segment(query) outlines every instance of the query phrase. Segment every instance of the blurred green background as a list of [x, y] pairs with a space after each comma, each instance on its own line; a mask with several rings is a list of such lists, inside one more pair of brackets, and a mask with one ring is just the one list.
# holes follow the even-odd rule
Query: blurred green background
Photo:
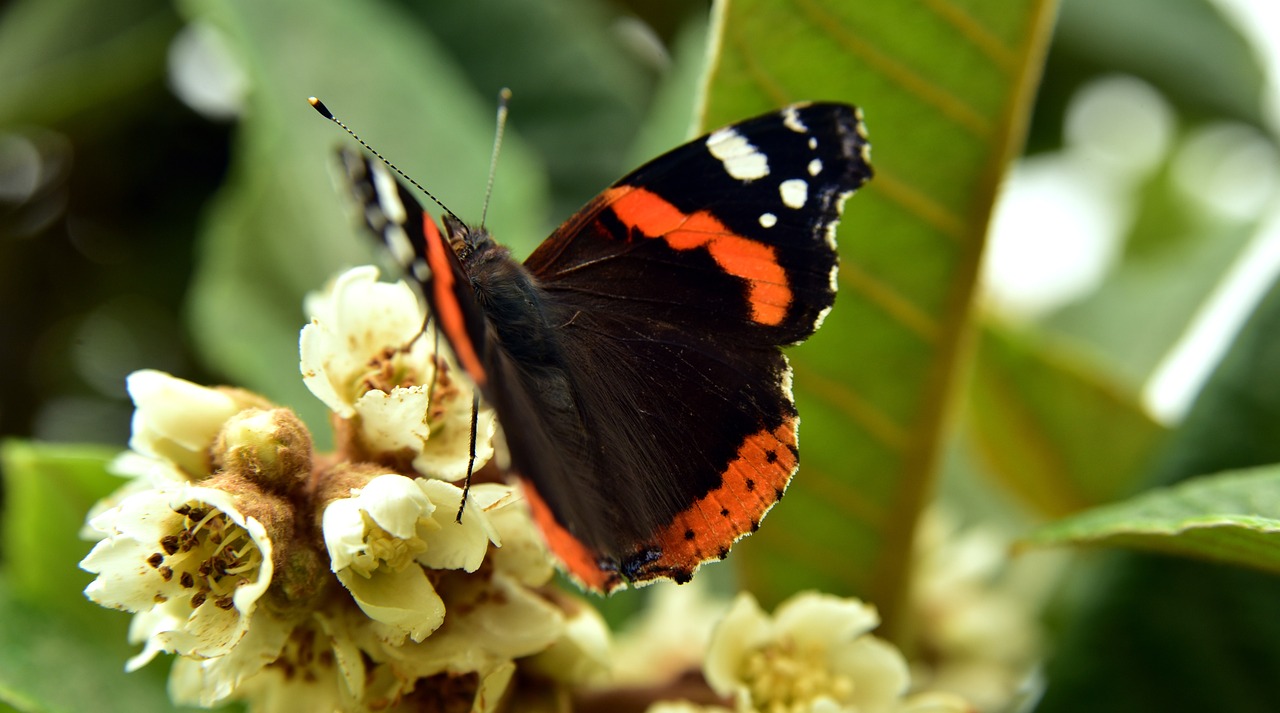
[[[794, 493], [760, 534], [738, 547], [744, 579], [768, 601], [806, 585], [874, 597], [900, 643], [910, 638], [894, 613], [919, 507], [938, 492], [970, 521], [997, 522], [1015, 531], [1187, 476], [1280, 461], [1280, 309], [1275, 289], [1234, 344], [1232, 322], [1216, 338], [1229, 355], [1182, 423], [1176, 406], [1154, 418], [1141, 393], [1241, 261], [1263, 263], [1278, 170], [1263, 58], [1217, 4], [1203, 0], [1065, 0], [1061, 3], [939, 0], [883, 3], [739, 2], [703, 103], [709, 3], [584, 0], [330, 3], [118, 0], [18, 0], [0, 13], [0, 435], [47, 442], [125, 445], [131, 412], [123, 377], [137, 368], [159, 368], [200, 383], [236, 383], [298, 409], [323, 440], [324, 412], [296, 377], [302, 297], [344, 267], [378, 259], [331, 180], [332, 147], [347, 140], [305, 104], [319, 95], [340, 118], [465, 218], [479, 216], [499, 88], [515, 94], [488, 225], [522, 255], [594, 193], [642, 161], [688, 138], [701, 117], [717, 125], [790, 99], [839, 97], [867, 111], [879, 179], [851, 201], [841, 235], [846, 282], [832, 320], [795, 361], [807, 456]], [[1280, 628], [1270, 614], [1280, 590], [1270, 577], [1228, 567], [1125, 554], [1086, 558], [1071, 571], [1046, 617], [1057, 642], [1041, 710], [1274, 710], [1270, 674], [1280, 662]], [[63, 485], [111, 451], [9, 447], [2, 557], [19, 580], [10, 622], [41, 592], [62, 612], [78, 611], [80, 584], [29, 574], [41, 557], [70, 562], [87, 548], [69, 538], [59, 560], [42, 551], [41, 527], [75, 522], [104, 486], [91, 480], [70, 504], [14, 475], [39, 470]], [[1027, 306], [1007, 276], [1058, 265], [1060, 245], [1036, 242], [1055, 210], [1098, 228], [1075, 237], [1096, 246], [1092, 282]], [[935, 349], [894, 351], [887, 332], [860, 329], [868, 295], [887, 285], [912, 288], [896, 320], [941, 325]], [[1027, 146], [992, 231], [997, 256], [1011, 234], [1024, 252], [968, 309], [1005, 151], [1016, 157], [1023, 120]], [[966, 143], [939, 128], [938, 112], [916, 112], [893, 91], [923, 77], [987, 114], [966, 119], [985, 140]], [[884, 462], [845, 446], [848, 420], [924, 447]], [[915, 200], [908, 218], [957, 237], [951, 252], [927, 250], [932, 235], [894, 215], [895, 200], [931, 192], [947, 205]], [[1019, 103], [1018, 76], [1034, 83], [1040, 70], [1037, 28], [1046, 29], [1057, 14], [1030, 116]], [[54, 625], [49, 656], [71, 655], [79, 613]], [[79, 667], [118, 671], [124, 616], [114, 616], [114, 653]], [[957, 34], [981, 48], [1003, 74], [954, 49]], [[21, 657], [3, 656], [0, 692], [12, 693]], [[775, 48], [816, 47], [804, 63], [787, 68]], [[792, 15], [828, 29], [816, 39], [792, 31]], [[39, 634], [11, 626], [5, 640], [24, 643]], [[1194, 395], [1199, 377], [1178, 376], [1173, 386]], [[863, 341], [890, 356], [864, 363]], [[806, 551], [794, 573], [778, 563]], [[846, 388], [873, 403], [839, 401]], [[826, 513], [807, 498], [839, 503]], [[822, 569], [838, 551], [850, 561]]]

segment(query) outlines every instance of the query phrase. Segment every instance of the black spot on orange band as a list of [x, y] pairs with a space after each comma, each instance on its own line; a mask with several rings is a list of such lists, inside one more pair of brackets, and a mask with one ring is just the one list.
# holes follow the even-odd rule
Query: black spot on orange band
[[[796, 420], [792, 418], [772, 430], [762, 430], [744, 439], [722, 476], [721, 485], [698, 499], [673, 519], [646, 548], [661, 553], [632, 574], [642, 578], [649, 572], [659, 572], [678, 581], [687, 580], [702, 562], [726, 557], [732, 543], [757, 529], [763, 517], [776, 501], [775, 494], [786, 488], [798, 462], [791, 449], [796, 440]], [[766, 454], [771, 451], [778, 456], [772, 460]]]

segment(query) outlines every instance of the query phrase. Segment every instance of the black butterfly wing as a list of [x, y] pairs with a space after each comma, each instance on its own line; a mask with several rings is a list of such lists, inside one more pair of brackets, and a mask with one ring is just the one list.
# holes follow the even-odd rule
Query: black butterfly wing
[[[725, 556], [731, 543], [752, 530], [784, 490], [797, 466], [797, 417], [791, 399], [790, 370], [779, 348], [811, 335], [834, 301], [836, 259], [834, 231], [843, 200], [870, 177], [865, 137], [856, 110], [843, 104], [797, 105], [714, 132], [654, 160], [605, 191], [545, 242], [525, 263], [556, 310], [566, 380], [585, 433], [580, 462], [558, 463], [555, 440], [535, 448], [517, 467], [534, 485], [535, 512], [552, 545], [579, 579], [609, 588], [621, 580], [687, 579], [702, 561]], [[579, 469], [586, 476], [566, 478], [561, 469]]]

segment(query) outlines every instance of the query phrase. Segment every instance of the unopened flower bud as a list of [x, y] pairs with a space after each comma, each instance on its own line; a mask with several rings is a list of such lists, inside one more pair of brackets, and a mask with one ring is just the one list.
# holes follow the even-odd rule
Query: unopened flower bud
[[312, 461], [312, 439], [306, 427], [290, 409], [277, 408], [272, 410], [248, 409], [240, 412], [225, 422], [213, 446], [213, 464], [220, 472], [237, 475], [258, 484], [265, 489], [282, 494], [296, 492], [310, 480]]

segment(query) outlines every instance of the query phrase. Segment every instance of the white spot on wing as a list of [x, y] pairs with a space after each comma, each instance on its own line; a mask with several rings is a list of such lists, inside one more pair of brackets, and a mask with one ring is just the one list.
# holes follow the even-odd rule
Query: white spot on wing
[[415, 258], [414, 249], [407, 234], [400, 223], [388, 223], [383, 230], [383, 238], [398, 265], [405, 267], [411, 264]]
[[413, 275], [419, 282], [424, 282], [431, 278], [431, 271], [425, 260], [421, 259], [413, 259], [411, 270]]
[[787, 106], [782, 112], [784, 126], [797, 133], [808, 133], [808, 128], [801, 120], [798, 113], [797, 106]]
[[816, 137], [810, 137], [809, 142], [808, 140], [808, 145], [811, 150], [816, 150], [818, 143]]
[[766, 156], [740, 134], [732, 128], [724, 128], [713, 133], [706, 139], [706, 145], [711, 154], [722, 163], [725, 169], [733, 178], [744, 181], [759, 179], [770, 174]]
[[820, 159], [815, 158], [810, 161], [808, 165], [808, 171], [811, 176], [816, 176], [822, 171], [822, 163]]
[[790, 208], [797, 209], [803, 208], [807, 200], [808, 183], [802, 179], [788, 179], [780, 184], [780, 193], [784, 204]]
[[389, 221], [393, 223], [402, 224], [407, 220], [407, 213], [398, 195], [398, 187], [395, 180], [387, 169], [380, 164], [369, 164], [372, 169], [372, 179], [376, 192], [379, 206], [386, 215]]
[[773, 227], [777, 222], [777, 218], [774, 214], [766, 212], [759, 216], [759, 222], [762, 227], [767, 228]]

